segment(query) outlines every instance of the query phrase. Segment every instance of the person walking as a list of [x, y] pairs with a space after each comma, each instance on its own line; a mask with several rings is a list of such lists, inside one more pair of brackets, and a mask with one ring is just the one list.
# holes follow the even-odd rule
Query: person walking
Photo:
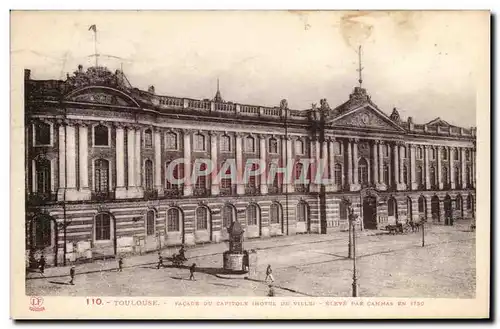
[[268, 278], [272, 281], [270, 282], [274, 282], [274, 277], [273, 277], [271, 265], [269, 264], [267, 267], [266, 271], [266, 275], [265, 282], [267, 282]]
[[273, 297], [275, 296], [275, 292], [272, 284], [270, 284], [269, 287], [269, 291], [267, 296], [269, 297]]
[[75, 265], [71, 266], [70, 271], [70, 276], [71, 280], [70, 280], [69, 284], [74, 285], [75, 270], [75, 266], [73, 266]]
[[44, 254], [42, 254], [39, 261], [39, 265], [40, 273], [43, 274], [44, 274], [44, 269], [46, 264], [46, 260], [44, 256]]
[[159, 253], [158, 251], [158, 260], [157, 269], [161, 268], [160, 267], [160, 266], [163, 267], [163, 258], [160, 251]]
[[123, 259], [121, 256], [118, 261], [118, 271], [121, 272], [122, 272], [123, 266]]
[[195, 267], [196, 269], [196, 265], [197, 264], [193, 263], [190, 268], [190, 275], [189, 280], [197, 280], [194, 277]]

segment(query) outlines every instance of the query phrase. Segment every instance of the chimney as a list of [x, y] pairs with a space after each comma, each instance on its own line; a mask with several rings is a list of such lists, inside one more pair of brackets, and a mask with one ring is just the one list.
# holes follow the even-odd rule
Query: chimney
[[152, 94], [155, 94], [155, 89], [154, 85], [152, 85], [148, 87], [148, 92]]
[[26, 80], [30, 80], [30, 78], [31, 70], [29, 69], [25, 69], [24, 72], [24, 79]]
[[78, 65], [78, 72], [81, 73], [82, 73], [83, 69], [83, 67], [80, 63], [80, 65]]

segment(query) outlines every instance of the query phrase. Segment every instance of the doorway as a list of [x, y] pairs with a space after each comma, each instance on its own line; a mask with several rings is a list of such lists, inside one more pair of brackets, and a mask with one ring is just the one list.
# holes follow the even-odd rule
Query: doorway
[[444, 197], [444, 207], [445, 221], [445, 225], [453, 225], [453, 220], [452, 205], [451, 198], [449, 195], [446, 195], [445, 199]]
[[364, 198], [363, 203], [363, 220], [364, 228], [367, 229], [377, 229], [377, 204], [376, 197], [370, 196], [368, 196]]
[[440, 220], [440, 204], [439, 206], [440, 201], [438, 197], [437, 196], [433, 196], [431, 200], [431, 215], [434, 222], [439, 222]]

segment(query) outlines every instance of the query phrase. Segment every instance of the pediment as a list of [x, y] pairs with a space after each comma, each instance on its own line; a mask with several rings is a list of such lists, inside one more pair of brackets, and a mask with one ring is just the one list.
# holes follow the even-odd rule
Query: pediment
[[428, 126], [443, 126], [447, 127], [452, 126], [449, 123], [439, 117], [427, 123]]
[[74, 91], [67, 95], [64, 100], [69, 101], [83, 103], [88, 103], [104, 105], [109, 105], [129, 107], [140, 107], [136, 100], [131, 97], [123, 92], [113, 88], [100, 86], [94, 87], [87, 87]]
[[366, 106], [349, 111], [337, 117], [331, 121], [331, 126], [343, 128], [357, 128], [375, 130], [380, 130], [398, 132], [406, 131], [394, 122], [382, 112], [366, 104]]

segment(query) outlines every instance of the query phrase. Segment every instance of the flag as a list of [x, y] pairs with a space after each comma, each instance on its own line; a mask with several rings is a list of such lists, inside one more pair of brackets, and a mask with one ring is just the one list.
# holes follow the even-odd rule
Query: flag
[[94, 24], [90, 26], [89, 29], [90, 30], [94, 31], [95, 33], [96, 31], [96, 25]]

